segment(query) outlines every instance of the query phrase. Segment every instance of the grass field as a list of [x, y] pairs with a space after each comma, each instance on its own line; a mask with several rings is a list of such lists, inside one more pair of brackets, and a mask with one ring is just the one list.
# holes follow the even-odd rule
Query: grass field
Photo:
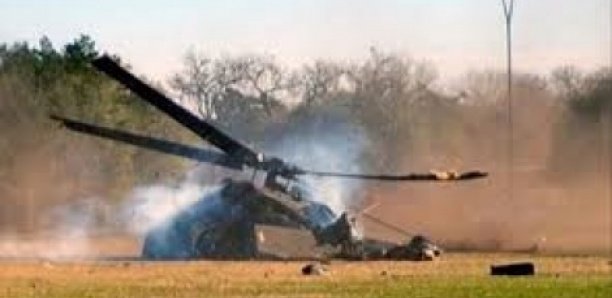
[[[305, 262], [261, 262], [251, 261], [241, 262], [209, 261], [187, 262], [93, 262], [5, 261], [0, 263], [0, 296], [13, 297], [250, 297], [254, 296], [269, 297], [297, 296], [302, 297], [540, 297], [612, 297], [611, 261], [604, 257], [584, 257], [536, 256], [517, 254], [446, 254], [437, 262], [351, 262], [335, 261], [328, 265], [329, 274], [322, 276], [302, 276], [300, 271]], [[492, 277], [488, 275], [490, 264], [513, 261], [534, 261], [537, 273], [535, 277]]]

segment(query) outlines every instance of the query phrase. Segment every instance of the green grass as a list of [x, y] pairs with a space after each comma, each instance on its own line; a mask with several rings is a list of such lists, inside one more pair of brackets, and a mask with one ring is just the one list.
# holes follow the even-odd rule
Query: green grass
[[511, 297], [611, 297], [612, 291], [610, 284], [610, 280], [602, 278], [570, 278], [566, 279], [550, 278], [537, 278], [533, 279], [523, 278], [465, 278], [455, 277], [447, 279], [403, 277], [393, 279], [335, 283], [326, 282], [311, 284], [306, 286], [301, 283], [266, 284], [259, 284], [235, 294], [246, 296], [266, 295], [279, 296], [289, 295], [296, 293], [307, 295], [342, 297], [360, 297], [364, 296], [377, 297]]
[[[0, 264], [0, 296], [11, 297], [269, 297], [297, 296], [302, 297], [612, 297], [612, 278], [610, 274], [610, 266], [605, 258], [593, 257], [550, 257], [479, 255], [452, 255], [439, 262], [429, 263], [395, 262], [334, 262], [329, 266], [330, 272], [327, 276], [302, 276], [300, 272], [301, 262], [202, 262], [180, 263], [62, 263], [58, 264], [40, 263], [12, 263]], [[529, 258], [535, 262], [538, 273], [532, 277], [493, 277], [488, 275], [488, 265], [491, 260], [508, 260]]]
[[612, 297], [612, 286], [610, 278], [602, 276], [594, 277], [577, 276], [571, 277], [557, 277], [548, 276], [530, 278], [468, 277], [437, 278], [431, 277], [395, 277], [357, 281], [335, 281], [316, 277], [317, 281], [311, 281], [230, 282], [215, 284], [204, 282], [197, 283], [179, 282], [161, 283], [157, 281], [132, 283], [113, 282], [109, 283], [85, 282], [76, 281], [70, 284], [60, 285], [34, 280], [16, 282], [10, 287], [5, 287], [1, 295], [8, 297], [251, 297], [255, 296], [266, 297], [304, 296], [315, 297], [481, 297]]

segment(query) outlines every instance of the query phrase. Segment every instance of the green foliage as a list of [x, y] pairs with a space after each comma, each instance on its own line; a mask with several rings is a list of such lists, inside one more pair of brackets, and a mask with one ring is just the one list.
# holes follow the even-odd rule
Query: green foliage
[[607, 111], [612, 105], [612, 69], [602, 69], [592, 74], [584, 79], [583, 87], [570, 95], [570, 108], [573, 113], [584, 119], [600, 119], [601, 113]]
[[[37, 48], [26, 43], [4, 44], [0, 46], [0, 178], [7, 177], [0, 184], [0, 196], [18, 198], [23, 196], [24, 188], [32, 188], [41, 194], [41, 206], [48, 202], [68, 199], [73, 197], [102, 196], [119, 199], [136, 184], [158, 181], [172, 178], [184, 164], [178, 159], [162, 157], [144, 150], [80, 135], [61, 129], [47, 117], [51, 114], [55, 114], [107, 126], [116, 127], [146, 134], [153, 133], [159, 136], [182, 139], [186, 137], [183, 130], [110, 79], [92, 68], [90, 61], [99, 55], [94, 42], [89, 36], [81, 36], [57, 50], [47, 37], [42, 37]], [[40, 173], [42, 181], [33, 181], [29, 177], [33, 171]], [[10, 194], [9, 189], [21, 189]], [[45, 186], [44, 180], [49, 180], [49, 185]]]
[[557, 87], [560, 95], [565, 104], [565, 113], [558, 123], [553, 142], [553, 153], [550, 158], [550, 166], [554, 172], [561, 173], [567, 170], [571, 170], [574, 178], [583, 175], [587, 175], [601, 171], [601, 159], [608, 154], [605, 150], [611, 150], [606, 142], [610, 137], [612, 122], [612, 69], [604, 68], [590, 74], [585, 75], [572, 68], [560, 68], [552, 74], [558, 83]]

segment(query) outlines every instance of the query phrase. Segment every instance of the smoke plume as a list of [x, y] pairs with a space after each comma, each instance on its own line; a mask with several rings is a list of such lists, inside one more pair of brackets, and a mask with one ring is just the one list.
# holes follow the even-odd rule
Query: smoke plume
[[[368, 141], [362, 130], [341, 118], [332, 118], [325, 121], [310, 120], [297, 124], [295, 129], [290, 129], [277, 141], [272, 144], [269, 151], [272, 155], [279, 156], [292, 163], [309, 170], [352, 173], [362, 173], [364, 169], [363, 155], [368, 145]], [[319, 177], [306, 175], [298, 178], [304, 187], [311, 192], [311, 200], [329, 206], [338, 216], [344, 212], [358, 208], [362, 202], [363, 197], [364, 183], [360, 180]]]

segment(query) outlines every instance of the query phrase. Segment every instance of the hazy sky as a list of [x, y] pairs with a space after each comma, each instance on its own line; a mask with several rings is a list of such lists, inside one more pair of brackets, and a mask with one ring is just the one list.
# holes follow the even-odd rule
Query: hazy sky
[[[112, 0], [96, 1], [74, 0], [37, 1], [29, 0], [0, 0], [0, 42], [27, 41], [35, 43], [43, 35], [48, 35], [57, 47], [83, 33], [91, 35], [102, 50], [118, 54], [135, 67], [136, 71], [161, 80], [180, 68], [185, 51], [192, 49], [214, 55], [252, 52], [273, 54], [288, 65], [297, 65], [320, 57], [344, 60], [364, 59], [371, 45], [384, 50], [408, 54], [418, 59], [428, 59], [436, 65], [442, 78], [451, 78], [471, 69], [494, 68], [502, 69], [505, 64], [504, 23], [500, 0], [492, 0], [230, 0], [203, 1], [177, 0]], [[610, 64], [610, 28], [611, 0], [515, 0], [514, 37], [515, 64], [518, 69], [544, 73], [561, 64], [573, 64], [589, 69]]]

